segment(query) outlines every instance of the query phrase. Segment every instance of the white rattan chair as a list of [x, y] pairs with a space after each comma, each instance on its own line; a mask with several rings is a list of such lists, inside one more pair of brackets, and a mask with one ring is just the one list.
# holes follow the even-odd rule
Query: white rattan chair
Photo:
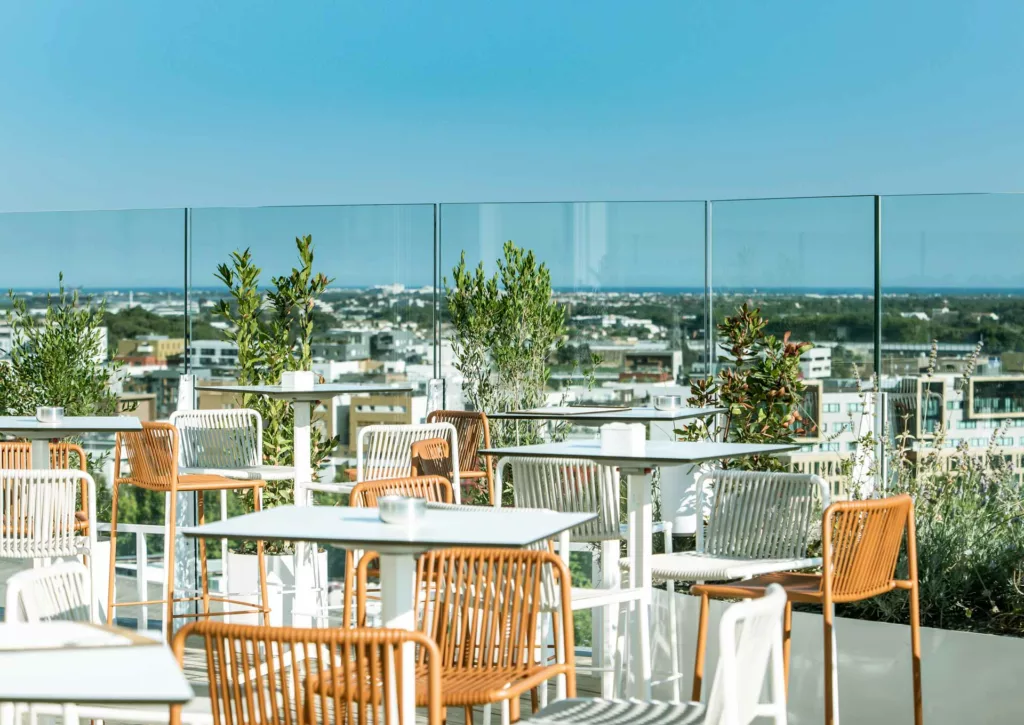
[[[620, 526], [620, 476], [617, 468], [575, 458], [510, 458], [498, 461], [497, 490], [501, 489], [511, 470], [513, 498], [517, 508], [547, 509], [552, 511], [597, 513], [596, 518], [560, 536], [560, 556], [568, 565], [571, 542], [599, 545], [600, 549], [602, 579], [592, 588], [572, 587], [571, 610], [602, 609], [599, 664], [591, 670], [602, 674], [602, 696], [612, 697], [617, 669], [615, 665], [619, 606], [635, 602], [640, 614], [635, 618], [636, 628], [630, 635], [639, 638], [643, 661], [640, 665], [641, 676], [649, 682], [651, 673], [648, 615], [651, 591], [623, 588], [615, 564], [618, 560], [622, 534]], [[560, 606], [556, 598], [550, 601], [552, 607]], [[501, 500], [498, 495], [495, 505], [500, 508]]]
[[[174, 411], [169, 420], [179, 430], [179, 474], [184, 475], [213, 475], [246, 480], [294, 480], [295, 467], [263, 464], [263, 425], [261, 415], [253, 409], [242, 408], [238, 409]], [[220, 490], [220, 520], [228, 518], [227, 490]], [[227, 576], [227, 539], [221, 539], [221, 564], [225, 581]]]
[[[98, 623], [102, 620], [90, 612], [91, 577], [87, 567], [76, 561], [64, 561], [51, 566], [21, 571], [11, 576], [7, 582], [4, 621], [8, 623], [35, 623], [60, 620]], [[144, 707], [80, 705], [44, 705], [35, 704], [27, 706], [31, 722], [36, 722], [39, 715], [63, 715], [65, 723], [73, 723], [77, 720], [98, 720], [158, 725], [169, 722], [169, 710], [165, 707]], [[181, 719], [192, 725], [212, 724], [212, 716], [199, 712], [190, 712]]]
[[[736, 580], [769, 573], [819, 567], [823, 560], [808, 554], [815, 532], [820, 532], [821, 513], [831, 500], [829, 484], [820, 477], [808, 474], [715, 470], [698, 481], [698, 511], [703, 511], [709, 486], [712, 496], [707, 526], [697, 526], [696, 547], [694, 551], [659, 554], [652, 557], [652, 579], [665, 582], [671, 592], [676, 581], [696, 582]], [[670, 632], [674, 672], [681, 671], [681, 654], [677, 632]], [[624, 569], [628, 568], [628, 559], [620, 562]], [[680, 696], [677, 684], [676, 699]]]
[[[95, 482], [87, 472], [75, 470], [27, 469], [0, 470], [0, 558], [34, 559], [48, 565], [51, 559], [85, 556], [90, 568], [94, 565], [93, 556], [96, 546]], [[83, 485], [87, 495], [87, 527], [83, 532], [76, 516], [78, 509], [76, 498]], [[91, 592], [90, 615], [95, 615], [95, 592]], [[88, 582], [92, 589], [92, 577]]]
[[295, 469], [291, 466], [267, 465], [263, 464], [263, 420], [256, 410], [242, 408], [238, 409], [179, 411], [170, 414], [170, 422], [179, 429], [180, 451], [179, 474], [184, 475], [212, 475], [249, 480], [291, 480], [295, 478]]
[[459, 472], [460, 468], [457, 429], [450, 423], [424, 423], [426, 424], [371, 425], [360, 428], [357, 439], [357, 457], [356, 482], [407, 477], [413, 475], [411, 449], [413, 443], [433, 438], [442, 438], [448, 441], [451, 453], [451, 477], [456, 503], [461, 501]]
[[[717, 670], [708, 706], [696, 702], [676, 703], [573, 698], [555, 703], [522, 722], [536, 725], [652, 725], [666, 723], [677, 725], [748, 725], [757, 718], [769, 718], [777, 725], [786, 725], [787, 715], [782, 653], [781, 623], [786, 604], [786, 593], [779, 585], [772, 585], [763, 598], [739, 602], [729, 607], [722, 615], [719, 634], [720, 652]], [[766, 678], [769, 682], [770, 700], [762, 703], [761, 696]]]

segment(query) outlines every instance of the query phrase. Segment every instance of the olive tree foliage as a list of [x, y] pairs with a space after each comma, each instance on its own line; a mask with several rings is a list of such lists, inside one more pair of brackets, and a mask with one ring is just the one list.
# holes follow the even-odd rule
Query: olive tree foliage
[[[220, 301], [214, 312], [229, 325], [223, 336], [238, 346], [238, 383], [242, 385], [278, 384], [285, 371], [307, 371], [312, 369], [311, 344], [314, 332], [313, 315], [315, 304], [332, 280], [322, 273], [313, 272], [314, 255], [311, 235], [295, 239], [299, 264], [286, 275], [272, 277], [265, 301], [260, 286], [262, 269], [256, 265], [249, 249], [232, 252], [230, 262], [219, 265], [215, 276], [228, 288], [230, 299]], [[293, 465], [294, 457], [293, 411], [289, 402], [256, 395], [242, 395], [242, 406], [258, 411], [263, 419], [263, 463], [273, 465]], [[294, 503], [294, 488], [291, 481], [269, 481], [263, 492], [263, 503], [267, 507]], [[312, 460], [314, 473], [337, 444], [337, 439], [328, 438], [315, 426], [312, 431]]]
[[46, 310], [41, 318], [32, 315], [24, 299], [9, 290], [11, 308], [7, 314], [7, 322], [13, 331], [9, 365], [0, 363], [0, 415], [34, 415], [36, 406], [62, 406], [67, 415], [115, 415], [118, 410], [118, 398], [110, 382], [120, 367], [118, 363], [107, 363], [102, 336], [104, 306], [82, 301], [77, 291], [67, 292], [61, 273], [57, 294], [47, 294]]
[[553, 298], [550, 271], [545, 264], [539, 263], [532, 251], [523, 249], [508, 240], [493, 276], [487, 276], [482, 262], [474, 269], [467, 268], [464, 252], [452, 272], [452, 282], [444, 280], [446, 305], [452, 326], [450, 338], [457, 370], [463, 376], [465, 399], [474, 410], [493, 412], [535, 407], [543, 404], [549, 375], [548, 355], [564, 345], [566, 336], [565, 311]]

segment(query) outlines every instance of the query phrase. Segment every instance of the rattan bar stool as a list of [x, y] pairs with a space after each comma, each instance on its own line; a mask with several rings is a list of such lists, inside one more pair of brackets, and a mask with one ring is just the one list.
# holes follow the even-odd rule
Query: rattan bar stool
[[[183, 666], [186, 638], [201, 637], [205, 651], [207, 678], [214, 724], [221, 725], [250, 725], [254, 723], [286, 723], [290, 725], [332, 725], [336, 724], [411, 725], [402, 723], [397, 705], [403, 688], [417, 687], [417, 704], [427, 708], [426, 725], [442, 725], [440, 654], [436, 645], [429, 637], [417, 632], [387, 629], [313, 629], [233, 625], [208, 621], [187, 624], [173, 639], [173, 651]], [[416, 646], [418, 666], [415, 673], [404, 673], [401, 668], [401, 651], [406, 644]], [[181, 724], [181, 706], [171, 707], [171, 725]], [[321, 676], [330, 671], [336, 678]]]
[[[563, 680], [566, 697], [576, 697], [575, 660], [569, 570], [557, 555], [548, 551], [525, 549], [459, 548], [430, 551], [420, 556], [415, 585], [424, 603], [417, 611], [417, 629], [435, 642], [440, 650], [442, 702], [444, 707], [464, 707], [468, 724], [472, 724], [472, 707], [484, 706], [484, 722], [488, 723], [492, 704], [502, 705], [502, 723], [517, 722], [520, 717], [520, 696], [554, 679]], [[557, 616], [556, 639], [557, 661], [552, 663], [537, 662], [536, 654], [541, 616]], [[545, 580], [551, 580], [563, 604], [555, 614], [543, 615]], [[369, 557], [364, 557], [359, 563], [358, 619], [365, 620], [365, 579]], [[417, 670], [422, 678], [422, 653]]]
[[[169, 637], [173, 629], [170, 625], [175, 618], [204, 617], [232, 614], [260, 613], [265, 624], [269, 613], [266, 570], [263, 541], [256, 542], [260, 584], [260, 604], [256, 608], [249, 602], [210, 595], [209, 588], [205, 539], [199, 539], [201, 575], [201, 588], [198, 596], [175, 596], [174, 583], [177, 494], [183, 492], [196, 492], [199, 524], [205, 523], [203, 492], [250, 489], [253, 494], [255, 511], [261, 509], [261, 490], [265, 483], [261, 480], [234, 479], [215, 475], [178, 475], [179, 432], [173, 424], [161, 422], [143, 423], [142, 431], [117, 433], [115, 447], [115, 468], [112, 495], [107, 621], [113, 624], [115, 607], [163, 604], [166, 608], [164, 624]], [[166, 494], [164, 561], [167, 579], [164, 599], [138, 602], [115, 602], [115, 576], [117, 521], [119, 489], [128, 485]], [[202, 601], [202, 612], [198, 614], [174, 614], [175, 602], [191, 602]], [[210, 612], [211, 602], [231, 605], [235, 608], [228, 612]], [[121, 451], [127, 456], [129, 472], [123, 476], [121, 465]]]
[[[701, 597], [700, 617], [693, 685], [693, 700], [700, 700], [706, 640], [709, 599], [744, 599], [762, 597], [770, 585], [779, 584], [785, 588], [788, 598], [784, 619], [783, 650], [785, 678], [788, 684], [791, 617], [792, 602], [821, 605], [823, 610], [825, 685], [825, 723], [829, 725], [838, 720], [838, 702], [836, 697], [837, 667], [833, 626], [833, 604], [865, 600], [899, 589], [909, 590], [912, 661], [913, 702], [916, 725], [923, 723], [917, 558], [913, 501], [908, 494], [881, 499], [832, 503], [824, 513], [822, 530], [823, 552], [823, 574], [781, 573], [768, 574], [733, 583], [693, 586], [690, 592]], [[895, 575], [904, 534], [906, 539], [908, 566], [908, 579], [897, 579]]]
[[[427, 423], [448, 423], [454, 426], [457, 432], [458, 447], [459, 479], [477, 480], [483, 478], [486, 482], [490, 506], [495, 504], [495, 489], [493, 463], [490, 456], [480, 456], [479, 451], [481, 447], [490, 448], [491, 442], [488, 418], [484, 412], [451, 410], [434, 410], [427, 417]], [[454, 478], [450, 472], [446, 472], [449, 478]]]

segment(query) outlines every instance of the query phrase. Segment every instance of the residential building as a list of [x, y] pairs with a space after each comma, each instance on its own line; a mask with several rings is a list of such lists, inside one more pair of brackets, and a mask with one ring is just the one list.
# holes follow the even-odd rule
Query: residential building
[[237, 345], [233, 342], [221, 340], [192, 340], [190, 350], [190, 367], [200, 367], [214, 369], [234, 369], [238, 364], [238, 352]]

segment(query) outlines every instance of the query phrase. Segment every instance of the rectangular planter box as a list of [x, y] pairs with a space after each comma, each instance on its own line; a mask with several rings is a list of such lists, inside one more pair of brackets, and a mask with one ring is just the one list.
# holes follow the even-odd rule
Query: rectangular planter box
[[[990, 635], [922, 628], [922, 685], [925, 722], [929, 725], [999, 725], [1024, 721], [1024, 639]], [[838, 618], [835, 625], [838, 645], [840, 714], [843, 725], [877, 725], [913, 722], [909, 626]], [[794, 612], [789, 697], [790, 722], [794, 725], [824, 722], [824, 682], [822, 616], [798, 611]], [[669, 626], [670, 604], [674, 608], [682, 650], [683, 698], [689, 700], [699, 605], [697, 597], [655, 590], [653, 609], [655, 635], [652, 640], [656, 676], [669, 670]], [[704, 695], [706, 699], [717, 662], [718, 622], [725, 603], [712, 601]], [[655, 690], [655, 697], [668, 697], [668, 691], [661, 686]]]
[[[291, 626], [293, 622], [292, 612], [295, 599], [294, 589], [295, 583], [294, 568], [295, 556], [289, 555], [266, 555], [269, 597], [271, 601], [271, 624], [275, 626]], [[258, 602], [259, 584], [257, 558], [256, 554], [239, 554], [229, 551], [227, 561], [227, 585], [226, 590], [232, 594], [231, 598], [241, 601]], [[319, 581], [326, 583], [328, 568], [326, 551], [321, 551], [316, 554], [316, 565]], [[229, 621], [238, 624], [258, 624], [258, 614], [231, 615]], [[252, 593], [240, 597], [239, 593]]]

